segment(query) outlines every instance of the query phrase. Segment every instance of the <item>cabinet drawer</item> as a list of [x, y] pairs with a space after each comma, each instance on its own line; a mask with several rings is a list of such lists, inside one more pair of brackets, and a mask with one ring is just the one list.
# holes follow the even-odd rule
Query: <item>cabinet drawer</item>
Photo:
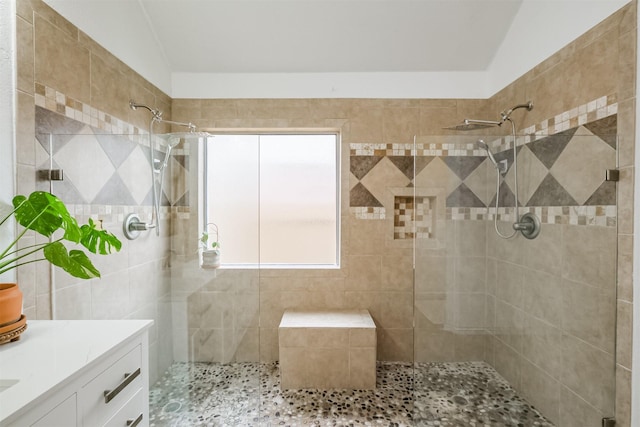
[[[76, 399], [76, 395], [75, 393], [69, 397], [33, 424], [30, 425], [33, 427], [71, 427], [77, 425], [76, 418], [77, 418]], [[16, 424], [20, 426], [20, 423]]]
[[97, 376], [83, 387], [81, 396], [84, 425], [89, 426], [97, 426], [102, 425], [116, 413], [143, 385], [141, 371], [141, 346], [139, 345], [130, 351], [107, 367]]
[[108, 420], [104, 427], [139, 427], [148, 426], [148, 419], [145, 419], [146, 415], [144, 410], [145, 406], [143, 401], [144, 395], [142, 388], [138, 390], [112, 418]]

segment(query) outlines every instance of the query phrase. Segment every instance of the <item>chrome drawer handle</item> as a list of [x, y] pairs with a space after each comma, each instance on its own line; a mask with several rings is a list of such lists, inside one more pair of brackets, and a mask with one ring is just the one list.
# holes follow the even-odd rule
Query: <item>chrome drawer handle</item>
[[130, 419], [126, 421], [126, 426], [131, 427], [135, 427], [141, 422], [143, 418], [143, 414], [141, 413], [135, 420], [131, 419]]
[[108, 403], [114, 398], [129, 384], [137, 377], [139, 376], [141, 372], [140, 367], [132, 373], [124, 373], [124, 380], [113, 390], [104, 390], [105, 403]]

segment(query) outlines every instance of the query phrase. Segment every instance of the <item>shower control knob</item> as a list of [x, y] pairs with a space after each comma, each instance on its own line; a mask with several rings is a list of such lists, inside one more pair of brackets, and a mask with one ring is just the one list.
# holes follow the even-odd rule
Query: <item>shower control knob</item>
[[129, 226], [130, 230], [141, 231], [147, 231], [147, 230], [155, 228], [155, 224], [151, 224], [143, 222], [138, 222], [132, 221]]
[[519, 221], [513, 224], [513, 229], [521, 232], [524, 237], [528, 239], [534, 239], [539, 235], [540, 231], [541, 225], [540, 221], [536, 215], [530, 212], [527, 212], [521, 217]]
[[155, 228], [157, 224], [153, 224], [140, 221], [139, 215], [132, 213], [127, 216], [123, 224], [123, 230], [124, 234], [127, 239], [132, 240], [136, 239], [140, 235], [140, 231], [146, 231]]

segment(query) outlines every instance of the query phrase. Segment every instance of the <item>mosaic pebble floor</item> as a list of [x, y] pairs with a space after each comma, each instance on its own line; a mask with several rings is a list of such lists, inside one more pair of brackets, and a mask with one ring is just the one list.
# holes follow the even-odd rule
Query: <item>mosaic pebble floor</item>
[[280, 390], [278, 365], [250, 363], [216, 364], [204, 363], [174, 363], [150, 391], [150, 426], [184, 427], [197, 426], [387, 426], [391, 427], [418, 426], [462, 427], [499, 426], [554, 426], [518, 395], [496, 371], [484, 362], [465, 362], [461, 363], [429, 363], [412, 365], [400, 363], [377, 363], [377, 390]]

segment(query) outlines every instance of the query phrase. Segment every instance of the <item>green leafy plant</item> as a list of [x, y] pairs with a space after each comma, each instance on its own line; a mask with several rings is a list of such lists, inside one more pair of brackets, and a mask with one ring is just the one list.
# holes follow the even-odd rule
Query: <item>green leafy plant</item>
[[206, 232], [203, 232], [199, 240], [201, 242], [203, 249], [208, 250], [218, 250], [220, 249], [220, 245], [218, 241], [212, 241], [209, 245], [209, 242], [210, 234]]
[[[95, 224], [90, 218], [88, 224], [79, 226], [75, 218], [71, 216], [63, 202], [55, 196], [46, 192], [37, 191], [30, 194], [28, 198], [22, 195], [15, 196], [12, 201], [13, 210], [0, 221], [0, 226], [6, 223], [13, 214], [18, 224], [24, 228], [17, 236], [0, 254], [0, 274], [29, 263], [47, 260], [73, 276], [83, 279], [88, 279], [100, 277], [100, 273], [82, 249], [76, 249], [68, 250], [63, 241], [69, 242], [80, 246], [95, 254], [105, 255], [121, 250], [121, 242], [116, 236], [104, 230], [98, 229]], [[30, 229], [48, 238], [53, 236], [58, 230], [63, 232], [61, 237], [54, 236], [51, 241], [18, 248], [18, 242]], [[42, 257], [31, 259], [27, 258], [42, 251]]]
[[[206, 226], [213, 226], [214, 230], [215, 238], [207, 230], [203, 231], [201, 235], [199, 240], [204, 250], [213, 250], [220, 251], [220, 244], [218, 241], [218, 230], [217, 225], [213, 223], [210, 223]], [[209, 243], [210, 238], [213, 240]]]

